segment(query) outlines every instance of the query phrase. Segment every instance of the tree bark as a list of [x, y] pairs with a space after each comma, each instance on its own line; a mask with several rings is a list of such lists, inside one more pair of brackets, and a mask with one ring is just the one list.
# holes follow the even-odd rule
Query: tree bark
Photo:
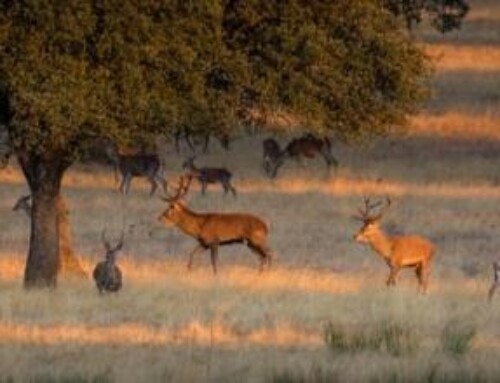
[[25, 287], [55, 287], [57, 283], [57, 275], [60, 267], [59, 256], [59, 241], [58, 218], [57, 202], [59, 198], [59, 191], [53, 190], [48, 191], [43, 189], [38, 191], [32, 191], [33, 205], [29, 251], [25, 270], [24, 281]]
[[56, 287], [58, 272], [60, 268], [59, 249], [60, 245], [59, 238], [59, 211], [61, 182], [64, 172], [69, 165], [61, 158], [44, 158], [30, 153], [26, 156], [23, 152], [18, 158], [29, 185], [32, 197], [32, 210], [30, 242], [24, 277], [24, 287], [31, 288]]

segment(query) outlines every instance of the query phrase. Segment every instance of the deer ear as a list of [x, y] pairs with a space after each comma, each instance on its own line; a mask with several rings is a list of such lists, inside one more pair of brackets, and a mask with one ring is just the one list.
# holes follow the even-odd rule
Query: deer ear
[[177, 211], [181, 210], [186, 206], [184, 201], [180, 200], [178, 201], [177, 201], [172, 205], [173, 209]]

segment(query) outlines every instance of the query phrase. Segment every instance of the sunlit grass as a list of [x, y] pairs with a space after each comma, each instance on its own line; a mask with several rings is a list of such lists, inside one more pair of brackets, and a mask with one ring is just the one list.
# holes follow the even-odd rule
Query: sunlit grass
[[[426, 111], [412, 118], [409, 134], [376, 142], [369, 146], [354, 149], [334, 141], [334, 150], [341, 167], [327, 176], [321, 160], [286, 164], [274, 182], [264, 177], [261, 167], [261, 137], [239, 137], [228, 154], [212, 146], [210, 154], [198, 156], [200, 164], [227, 166], [234, 174], [238, 197], [223, 197], [217, 185], [203, 198], [194, 184], [187, 203], [196, 211], [246, 211], [260, 216], [270, 225], [270, 245], [278, 256], [270, 272], [258, 273], [258, 260], [243, 245], [220, 249], [219, 275], [212, 275], [208, 253], [199, 256], [191, 273], [186, 270], [187, 255], [196, 242], [179, 232], [161, 227], [156, 218], [165, 205], [158, 197], [148, 198], [148, 184], [135, 179], [129, 197], [118, 195], [111, 167], [78, 164], [64, 178], [64, 192], [68, 200], [76, 252], [89, 276], [89, 280], [61, 280], [55, 291], [24, 291], [22, 281], [29, 236], [29, 219], [10, 210], [17, 197], [27, 192], [24, 179], [16, 164], [0, 172], [0, 381], [109, 382], [165, 381], [180, 382], [333, 382], [495, 382], [500, 374], [499, 300], [487, 301], [491, 261], [499, 257], [500, 177], [498, 173], [500, 138], [499, 90], [500, 54], [497, 29], [491, 27], [500, 20], [500, 8], [495, 0], [476, 1], [462, 30], [443, 36], [425, 27], [420, 37], [436, 68], [433, 97], [426, 106]], [[428, 295], [418, 295], [414, 272], [402, 270], [396, 288], [386, 289], [387, 266], [371, 249], [358, 245], [351, 239], [361, 224], [353, 218], [364, 196], [375, 198], [392, 197], [393, 204], [382, 224], [389, 233], [416, 233], [427, 237], [437, 246]], [[117, 259], [124, 276], [124, 289], [116, 295], [99, 296], [90, 275], [95, 264], [104, 257], [99, 235], [104, 228], [113, 239], [126, 230], [125, 247]], [[164, 153], [169, 181], [174, 185], [187, 152], [178, 155], [169, 147]], [[325, 328], [332, 323], [336, 342], [325, 338]], [[282, 145], [289, 138], [278, 137]]]

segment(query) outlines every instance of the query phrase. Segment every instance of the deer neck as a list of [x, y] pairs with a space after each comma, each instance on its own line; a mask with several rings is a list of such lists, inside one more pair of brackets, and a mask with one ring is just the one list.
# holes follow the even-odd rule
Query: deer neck
[[369, 243], [374, 250], [376, 252], [383, 258], [388, 261], [391, 257], [392, 251], [392, 242], [389, 236], [386, 235], [381, 229], [377, 229], [370, 235], [370, 239]]
[[203, 215], [196, 213], [184, 206], [183, 207], [182, 214], [176, 224], [177, 227], [186, 234], [195, 238], [199, 238], [201, 232], [201, 228], [204, 221]]

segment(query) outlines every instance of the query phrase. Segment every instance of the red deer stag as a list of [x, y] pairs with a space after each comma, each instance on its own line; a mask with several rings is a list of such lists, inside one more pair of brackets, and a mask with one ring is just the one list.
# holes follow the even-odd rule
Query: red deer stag
[[272, 259], [272, 253], [267, 244], [268, 227], [260, 218], [253, 215], [240, 213], [198, 213], [189, 209], [182, 200], [187, 193], [192, 179], [191, 176], [182, 176], [177, 190], [174, 196], [162, 197], [169, 204], [168, 208], [157, 218], [168, 227], [174, 226], [198, 241], [198, 246], [189, 254], [188, 269], [191, 269], [194, 257], [199, 251], [210, 249], [213, 274], [217, 273], [218, 246], [236, 243], [244, 243], [255, 253], [260, 257], [260, 270], [262, 271], [266, 265], [270, 268]]
[[116, 245], [112, 246], [106, 238], [104, 229], [101, 234], [101, 240], [105, 249], [105, 259], [96, 265], [93, 272], [93, 276], [99, 293], [112, 292], [118, 292], [122, 287], [122, 273], [120, 269], [116, 264], [116, 257], [118, 252], [122, 249], [124, 242], [124, 232], [122, 231], [120, 239]]
[[384, 260], [390, 268], [390, 273], [386, 283], [389, 286], [396, 284], [396, 277], [400, 269], [409, 267], [414, 268], [418, 279], [419, 287], [419, 291], [426, 293], [431, 264], [435, 250], [434, 245], [424, 238], [416, 235], [398, 236], [390, 236], [383, 232], [380, 226], [380, 221], [383, 215], [392, 202], [387, 198], [385, 206], [375, 215], [369, 214], [373, 209], [381, 205], [384, 202], [370, 203], [369, 199], [365, 198], [364, 202], [365, 204], [364, 208], [359, 210], [360, 215], [356, 217], [362, 221], [363, 225], [354, 237], [356, 242], [369, 244]]

